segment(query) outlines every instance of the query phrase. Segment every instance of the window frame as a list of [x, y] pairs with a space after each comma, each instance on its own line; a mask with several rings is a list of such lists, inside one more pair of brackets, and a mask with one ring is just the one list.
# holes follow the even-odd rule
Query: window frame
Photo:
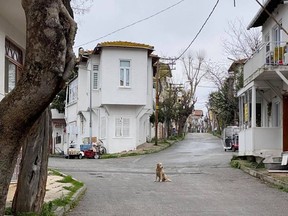
[[[131, 88], [131, 60], [129, 59], [120, 59], [119, 66], [120, 64], [119, 75], [119, 86], [122, 88]], [[129, 66], [122, 66], [121, 63], [124, 62], [129, 62]], [[121, 76], [123, 70], [123, 84], [121, 84], [122, 79]], [[127, 75], [128, 73], [128, 77], [127, 79]]]
[[273, 123], [273, 127], [281, 127], [281, 106], [280, 101], [276, 100], [278, 101], [274, 101], [272, 104], [272, 109]]
[[[100, 86], [99, 88], [99, 74], [100, 76], [99, 70], [99, 66], [100, 65], [97, 64], [93, 65], [92, 70], [93, 73], [92, 74], [93, 77], [92, 78], [93, 83], [92, 88], [94, 90], [99, 90]], [[97, 77], [96, 83], [95, 80], [95, 74]]]
[[[5, 39], [5, 62], [4, 81], [4, 89], [5, 93], [8, 93], [14, 89], [21, 75], [23, 68], [23, 53], [22, 49], [10, 40], [6, 38]], [[15, 70], [14, 81], [15, 82], [13, 87], [10, 90], [9, 84], [10, 80], [9, 79], [9, 65], [11, 64], [15, 66]]]
[[[130, 137], [131, 129], [131, 118], [129, 117], [115, 117], [115, 137], [118, 138], [128, 138]], [[129, 126], [125, 125], [125, 121], [127, 121], [126, 123], [127, 124], [128, 121], [128, 125]], [[121, 124], [118, 124], [119, 123]]]
[[71, 82], [68, 87], [69, 88], [68, 91], [68, 95], [69, 93], [68, 97], [69, 99], [68, 104], [76, 103], [78, 99], [78, 84], [77, 80], [75, 80]]

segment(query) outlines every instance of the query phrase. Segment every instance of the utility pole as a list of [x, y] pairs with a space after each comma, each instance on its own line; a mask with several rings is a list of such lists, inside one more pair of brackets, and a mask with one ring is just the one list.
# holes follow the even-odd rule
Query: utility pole
[[[161, 60], [165, 61], [169, 61], [172, 63], [166, 63], [168, 64], [162, 63], [161, 64], [160, 59], [157, 61], [155, 79], [155, 92], [156, 90], [155, 99], [155, 106], [156, 104], [155, 111], [155, 145], [158, 145], [158, 132], [159, 114], [159, 100], [160, 94], [159, 83], [161, 79], [161, 78], [165, 77], [171, 73], [171, 70], [174, 70], [175, 60], [175, 58], [161, 58]], [[168, 68], [166, 70], [164, 65], [167, 65]], [[169, 65], [173, 65], [171, 69]], [[160, 75], [160, 71], [162, 71], [161, 77]], [[164, 74], [163, 72], [164, 70]]]
[[156, 74], [156, 87], [155, 85], [156, 90], [155, 103], [156, 103], [155, 114], [155, 145], [158, 145], [158, 120], [159, 104], [159, 74], [160, 76], [159, 71], [159, 59], [157, 63]]

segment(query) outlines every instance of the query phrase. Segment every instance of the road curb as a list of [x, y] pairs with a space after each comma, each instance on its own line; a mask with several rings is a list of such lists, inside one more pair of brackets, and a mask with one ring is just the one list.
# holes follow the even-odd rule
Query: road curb
[[279, 188], [280, 189], [287, 189], [288, 191], [288, 184], [280, 180], [274, 178], [265, 174], [264, 174], [252, 169], [241, 165], [240, 168], [241, 170], [250, 175], [263, 181], [263, 182], [271, 184]]
[[57, 207], [55, 211], [53, 211], [56, 216], [62, 216], [74, 207], [86, 192], [87, 188], [86, 185], [82, 185], [84, 186], [82, 187], [74, 194], [73, 195], [71, 198], [71, 199], [70, 203], [64, 206]]

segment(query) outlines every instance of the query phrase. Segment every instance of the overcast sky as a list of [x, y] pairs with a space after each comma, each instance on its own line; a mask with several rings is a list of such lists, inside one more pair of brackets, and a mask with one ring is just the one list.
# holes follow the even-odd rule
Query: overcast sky
[[[98, 43], [106, 41], [116, 41], [121, 40], [148, 44], [154, 46], [154, 53], [163, 56], [169, 56], [174, 57], [179, 55], [189, 44], [195, 36], [208, 16], [215, 4], [217, 0], [186, 0], [181, 2], [179, 0], [92, 0], [90, 11], [83, 15], [76, 15], [76, 20], [78, 24], [78, 29], [75, 42], [75, 47], [81, 46], [85, 49], [93, 49]], [[241, 19], [246, 27], [256, 14], [260, 7], [255, 0], [235, 0], [236, 6], [234, 8], [234, 0], [220, 0], [219, 4], [206, 25], [198, 37], [189, 50], [193, 52], [201, 50], [205, 50], [207, 60], [209, 59], [215, 62], [227, 63], [227, 55], [223, 53], [222, 41], [227, 39], [228, 22], [237, 19]], [[85, 44], [135, 22], [150, 16], [176, 3], [180, 2], [179, 4], [160, 14], [116, 33], [88, 44]], [[213, 89], [200, 87], [197, 93], [198, 101], [195, 108], [204, 109], [207, 96]], [[182, 72], [180, 62], [177, 62], [176, 70], [174, 71], [175, 77], [181, 77]], [[203, 81], [202, 86], [208, 85]], [[75, 48], [76, 53], [78, 49]]]

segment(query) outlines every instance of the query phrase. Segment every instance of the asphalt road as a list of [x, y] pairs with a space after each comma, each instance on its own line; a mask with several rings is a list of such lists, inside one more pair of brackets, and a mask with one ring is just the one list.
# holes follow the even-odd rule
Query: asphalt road
[[[86, 194], [76, 207], [68, 214], [72, 216], [80, 215], [127, 216], [178, 216], [227, 216], [288, 216], [288, 194], [265, 184], [259, 180], [244, 173], [240, 170], [231, 168], [229, 162], [233, 154], [232, 152], [224, 152], [219, 139], [209, 134], [188, 134], [184, 140], [161, 152], [153, 154], [126, 158], [98, 160], [92, 159], [77, 159], [49, 158], [49, 165], [84, 182], [88, 188]], [[166, 173], [173, 182], [155, 182], [155, 167], [157, 162], [162, 162]]]

